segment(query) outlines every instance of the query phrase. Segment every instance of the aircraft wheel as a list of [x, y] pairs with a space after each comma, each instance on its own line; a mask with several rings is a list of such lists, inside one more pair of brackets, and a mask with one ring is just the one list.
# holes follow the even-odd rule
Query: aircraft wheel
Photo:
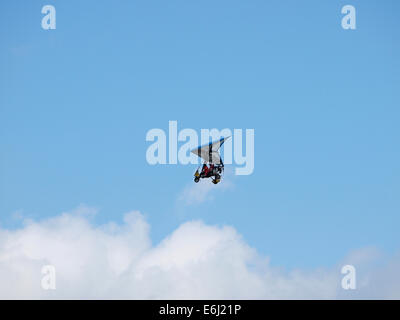
[[199, 177], [195, 177], [194, 180], [195, 183], [198, 183], [200, 179]]

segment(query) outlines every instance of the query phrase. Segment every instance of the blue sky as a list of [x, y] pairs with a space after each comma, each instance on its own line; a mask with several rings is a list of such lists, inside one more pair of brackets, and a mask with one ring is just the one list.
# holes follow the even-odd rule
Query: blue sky
[[[399, 122], [400, 90], [400, 3], [396, 1], [135, 1], [52, 1], [3, 1], [0, 5], [0, 222], [1, 228], [16, 229], [22, 224], [14, 213], [37, 220], [53, 216], [83, 204], [100, 208], [93, 222], [99, 224], [109, 221], [121, 222], [123, 213], [135, 209], [144, 213], [151, 226], [152, 241], [156, 244], [184, 221], [199, 219], [210, 225], [233, 225], [250, 246], [271, 257], [271, 263], [289, 268], [328, 266], [335, 263], [352, 250], [373, 245], [391, 254], [399, 250], [400, 178]], [[179, 195], [192, 184], [193, 165], [149, 166], [146, 161], [146, 132], [153, 128], [168, 129], [168, 120], [177, 120], [179, 129], [224, 128], [255, 129], [255, 171], [251, 176], [228, 176], [232, 187], [210, 193], [210, 201], [188, 206], [179, 204]], [[57, 29], [45, 31], [41, 27], [41, 7], [47, 4], [53, 4], [57, 11]], [[357, 30], [343, 30], [341, 26], [341, 7], [347, 4], [353, 4], [357, 11]]]

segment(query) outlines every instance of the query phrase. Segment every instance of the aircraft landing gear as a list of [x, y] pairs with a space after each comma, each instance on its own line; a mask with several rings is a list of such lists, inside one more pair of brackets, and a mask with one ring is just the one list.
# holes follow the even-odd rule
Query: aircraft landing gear
[[199, 169], [197, 169], [194, 175], [194, 182], [197, 183], [199, 182], [200, 178], [200, 174], [198, 170]]
[[215, 179], [212, 179], [212, 182], [215, 184], [219, 183], [220, 181], [221, 176], [218, 174], [216, 176], [215, 174]]
[[194, 175], [194, 182], [197, 183], [199, 182], [201, 178], [211, 178], [212, 183], [214, 184], [218, 184], [221, 180], [221, 174], [218, 172], [222, 172], [222, 169], [220, 168], [216, 168], [218, 169], [214, 169], [211, 173], [210, 171], [206, 176], [203, 172], [201, 174], [197, 169]]

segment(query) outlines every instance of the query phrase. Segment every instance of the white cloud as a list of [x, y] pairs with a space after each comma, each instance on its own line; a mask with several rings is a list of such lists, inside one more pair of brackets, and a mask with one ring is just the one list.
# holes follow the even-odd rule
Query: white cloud
[[[358, 251], [348, 256], [344, 261], [348, 263], [357, 263], [357, 270], [367, 270], [366, 274], [360, 273], [361, 288], [350, 295], [339, 287], [341, 280], [340, 267], [335, 266], [331, 269], [308, 271], [295, 270], [287, 272], [271, 266], [268, 259], [258, 254], [256, 250], [248, 246], [234, 228], [227, 226], [220, 227], [206, 225], [200, 221], [192, 221], [182, 224], [169, 236], [155, 246], [151, 244], [148, 225], [141, 213], [133, 212], [126, 214], [122, 225], [111, 223], [100, 226], [92, 225], [86, 213], [95, 211], [81, 208], [73, 213], [64, 213], [53, 218], [38, 222], [29, 221], [19, 230], [0, 230], [0, 298], [6, 299], [21, 298], [39, 299], [44, 298], [93, 298], [174, 299], [226, 299], [274, 299], [278, 298], [289, 299], [295, 298], [312, 299], [359, 297], [400, 298], [399, 260], [394, 259], [377, 268], [365, 268], [364, 264], [369, 265], [376, 257], [375, 253], [371, 255], [368, 250]], [[41, 267], [48, 264], [56, 266], [56, 290], [43, 290], [40, 285], [42, 280]]]

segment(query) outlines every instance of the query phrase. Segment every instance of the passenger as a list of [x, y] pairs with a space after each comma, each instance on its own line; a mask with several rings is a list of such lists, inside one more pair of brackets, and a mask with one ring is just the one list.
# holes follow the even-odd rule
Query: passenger
[[207, 175], [209, 171], [209, 169], [206, 163], [204, 163], [202, 169], [202, 173], [204, 176], [208, 176]]

